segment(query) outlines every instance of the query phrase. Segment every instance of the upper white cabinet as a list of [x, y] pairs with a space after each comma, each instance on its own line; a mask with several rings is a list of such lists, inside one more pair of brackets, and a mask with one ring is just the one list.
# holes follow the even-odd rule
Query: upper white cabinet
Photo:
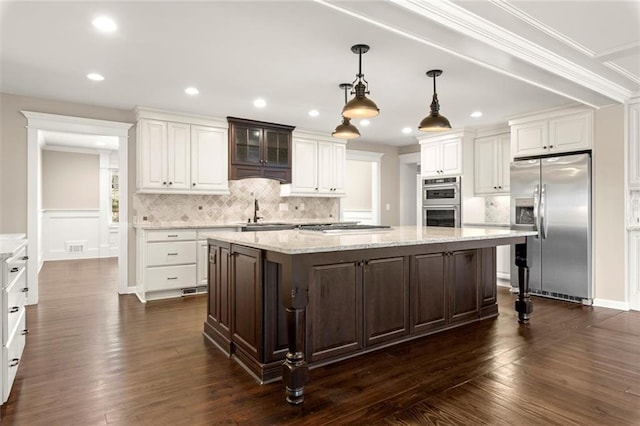
[[292, 161], [292, 184], [281, 185], [281, 196], [303, 196], [332, 197], [345, 195], [346, 142], [318, 135], [294, 132], [293, 138]]
[[474, 140], [474, 193], [479, 196], [509, 194], [510, 170], [510, 152], [511, 146], [509, 132], [500, 134], [478, 138]]
[[640, 100], [636, 102], [628, 105], [628, 130], [629, 174], [628, 181], [629, 187], [635, 189], [640, 188]]
[[137, 168], [138, 172], [137, 187], [138, 192], [155, 193], [210, 194], [228, 194], [228, 151], [227, 130], [225, 122], [173, 115], [152, 110], [139, 109], [137, 125]]
[[454, 134], [444, 135], [436, 137], [419, 138], [421, 149], [421, 175], [425, 177], [461, 175], [463, 167], [462, 158], [462, 138]]
[[510, 120], [511, 132], [511, 154], [512, 158], [587, 150], [591, 149], [593, 145], [593, 125], [594, 115], [593, 110], [579, 107], [548, 112]]

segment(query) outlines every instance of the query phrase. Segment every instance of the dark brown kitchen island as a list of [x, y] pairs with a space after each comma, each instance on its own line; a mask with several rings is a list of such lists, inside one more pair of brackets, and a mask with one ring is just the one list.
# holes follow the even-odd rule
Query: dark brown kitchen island
[[[209, 243], [208, 313], [204, 326], [204, 334], [230, 356], [234, 358], [262, 384], [282, 378], [286, 387], [286, 400], [291, 404], [301, 404], [304, 399], [304, 386], [308, 381], [308, 369], [470, 323], [497, 316], [496, 291], [495, 246], [516, 244], [521, 256], [522, 275], [526, 278], [526, 253], [521, 252], [527, 237], [536, 233], [503, 229], [403, 227], [376, 232], [326, 235], [297, 230], [240, 233], [222, 232], [207, 235]], [[520, 320], [527, 320], [531, 310], [526, 287], [521, 289]]]

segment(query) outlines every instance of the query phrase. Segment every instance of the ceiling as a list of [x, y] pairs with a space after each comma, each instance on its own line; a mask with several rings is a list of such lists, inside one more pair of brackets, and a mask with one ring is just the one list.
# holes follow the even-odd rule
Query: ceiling
[[[598, 107], [623, 102], [640, 91], [640, 2], [592, 1], [588, 2], [500, 1], [328, 1], [321, 0], [288, 2], [261, 1], [209, 2], [0, 2], [1, 33], [0, 90], [5, 93], [54, 99], [124, 109], [140, 106], [215, 117], [233, 116], [293, 125], [300, 129], [330, 133], [339, 122], [344, 95], [337, 84], [354, 80], [359, 60], [349, 47], [362, 42], [372, 47], [362, 58], [363, 72], [370, 85], [371, 97], [382, 111], [366, 128], [355, 121], [364, 141], [399, 146], [416, 144], [417, 125], [427, 113], [433, 85], [424, 73], [436, 67], [445, 71], [437, 81], [441, 111], [456, 129], [506, 125], [508, 117], [577, 102]], [[102, 34], [90, 22], [102, 13], [115, 19], [119, 29], [113, 34]], [[86, 79], [89, 72], [100, 72], [106, 80], [99, 82]], [[255, 108], [252, 101], [260, 96], [268, 102], [264, 109]], [[191, 97], [183, 92], [187, 86], [196, 86], [201, 93]], [[475, 109], [484, 112], [481, 118], [469, 117]], [[309, 117], [310, 109], [318, 109], [319, 117]], [[402, 134], [402, 127], [411, 127], [412, 134]]]

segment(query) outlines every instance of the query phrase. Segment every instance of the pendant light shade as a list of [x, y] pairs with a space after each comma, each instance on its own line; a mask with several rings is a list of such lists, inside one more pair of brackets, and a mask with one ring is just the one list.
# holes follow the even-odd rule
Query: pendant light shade
[[439, 104], [436, 89], [436, 77], [442, 74], [442, 70], [431, 70], [426, 73], [426, 75], [433, 78], [433, 95], [432, 102], [430, 106], [430, 114], [421, 121], [418, 127], [420, 131], [430, 132], [439, 131], [446, 131], [452, 129], [448, 119], [439, 113]]
[[[360, 136], [358, 129], [354, 125], [350, 123], [350, 118], [343, 116], [342, 119], [342, 123], [339, 124], [332, 133], [332, 136], [337, 138], [344, 139], [351, 139], [356, 138]], [[345, 105], [347, 102], [347, 90], [353, 88], [352, 84], [348, 83], [343, 83], [339, 85], [340, 90], [344, 90], [345, 98]]]
[[365, 96], [371, 93], [368, 88], [368, 82], [364, 79], [364, 75], [362, 72], [362, 54], [368, 52], [370, 46], [362, 44], [353, 45], [351, 49], [353, 53], [358, 54], [359, 58], [359, 71], [356, 78], [353, 83], [354, 90], [350, 92], [356, 96], [351, 101], [347, 102], [342, 112], [342, 115], [347, 118], [368, 118], [376, 116], [379, 114], [379, 109], [375, 103], [370, 99]]

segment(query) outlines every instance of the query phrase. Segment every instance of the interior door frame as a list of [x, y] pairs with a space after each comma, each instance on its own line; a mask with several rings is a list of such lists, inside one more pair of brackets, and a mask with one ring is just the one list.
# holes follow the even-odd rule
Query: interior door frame
[[42, 138], [41, 131], [51, 131], [87, 134], [118, 137], [119, 143], [120, 180], [119, 205], [120, 212], [119, 223], [119, 259], [118, 263], [119, 273], [118, 293], [122, 294], [129, 293], [128, 278], [128, 236], [129, 220], [128, 213], [128, 131], [134, 123], [127, 123], [27, 111], [20, 111], [27, 119], [27, 221], [28, 255], [31, 260], [28, 264], [28, 275], [29, 291], [27, 299], [27, 304], [37, 304], [39, 292], [38, 273], [42, 265], [40, 234], [41, 189], [40, 185], [41, 173], [41, 152]]
[[[381, 198], [380, 194], [381, 190], [381, 160], [384, 154], [379, 152], [352, 150], [347, 149], [346, 154], [346, 160], [362, 161], [371, 163], [372, 171], [372, 220], [374, 224], [380, 224], [381, 209], [380, 202]], [[340, 216], [341, 220], [344, 220], [344, 204], [341, 198], [340, 203]]]

